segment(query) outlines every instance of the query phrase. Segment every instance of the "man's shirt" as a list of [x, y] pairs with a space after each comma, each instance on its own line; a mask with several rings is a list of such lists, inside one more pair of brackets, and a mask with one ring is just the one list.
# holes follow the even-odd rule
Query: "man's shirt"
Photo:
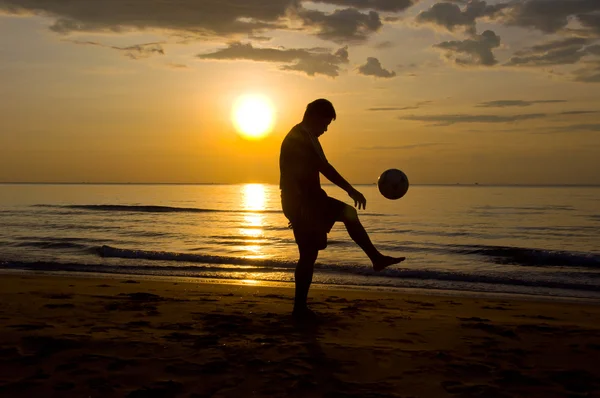
[[322, 195], [320, 183], [320, 171], [322, 167], [327, 161], [317, 137], [307, 131], [299, 124], [293, 127], [282, 142], [279, 162], [280, 164], [280, 188], [283, 195], [287, 195], [304, 198], [308, 198], [318, 195]]

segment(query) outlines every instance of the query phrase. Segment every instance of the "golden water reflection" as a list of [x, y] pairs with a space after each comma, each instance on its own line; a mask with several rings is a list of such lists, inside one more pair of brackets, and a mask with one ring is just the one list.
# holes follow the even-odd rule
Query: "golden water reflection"
[[266, 194], [265, 186], [262, 184], [245, 184], [242, 189], [242, 196], [243, 206], [245, 210], [265, 210]]
[[245, 257], [258, 259], [266, 257], [262, 251], [262, 245], [251, 243], [258, 243], [263, 235], [265, 223], [263, 211], [265, 210], [266, 196], [266, 190], [264, 184], [247, 184], [242, 187], [242, 208], [249, 212], [244, 214], [242, 224], [239, 232], [243, 237], [247, 239], [247, 244], [240, 248], [250, 253]]

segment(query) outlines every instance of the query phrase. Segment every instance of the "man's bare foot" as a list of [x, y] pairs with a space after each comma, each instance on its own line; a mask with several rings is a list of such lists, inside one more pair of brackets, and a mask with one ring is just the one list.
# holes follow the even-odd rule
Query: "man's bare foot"
[[382, 255], [373, 261], [373, 269], [376, 271], [380, 271], [386, 268], [391, 265], [397, 264], [405, 260], [405, 257], [394, 257]]
[[314, 321], [318, 318], [315, 312], [314, 312], [306, 306], [300, 306], [296, 307], [295, 305], [292, 315], [295, 319], [299, 320], [308, 321]]

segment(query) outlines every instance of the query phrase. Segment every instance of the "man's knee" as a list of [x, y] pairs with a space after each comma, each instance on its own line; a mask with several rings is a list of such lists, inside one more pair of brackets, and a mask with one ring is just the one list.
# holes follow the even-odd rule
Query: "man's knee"
[[353, 207], [348, 205], [346, 205], [343, 210], [342, 213], [342, 221], [346, 223], [347, 222], [357, 222], [358, 220], [358, 214], [357, 210]]
[[315, 263], [318, 256], [319, 249], [314, 245], [299, 245], [299, 265], [304, 266], [311, 266]]

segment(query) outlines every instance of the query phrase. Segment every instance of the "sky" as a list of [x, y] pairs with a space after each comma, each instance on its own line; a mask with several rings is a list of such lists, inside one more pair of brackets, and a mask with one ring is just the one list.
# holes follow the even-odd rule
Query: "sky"
[[[242, 183], [247, 182], [278, 183], [278, 154], [283, 136], [301, 119], [307, 103], [321, 97], [333, 102], [338, 116], [320, 141], [329, 160], [351, 183], [374, 183], [385, 169], [400, 168], [413, 184], [600, 184], [600, 0], [492, 0], [488, 1], [374, 0], [122, 0], [0, 0], [0, 182]], [[249, 93], [268, 97], [273, 104], [275, 120], [269, 135], [262, 140], [248, 140], [238, 133], [230, 116], [236, 99]]]

